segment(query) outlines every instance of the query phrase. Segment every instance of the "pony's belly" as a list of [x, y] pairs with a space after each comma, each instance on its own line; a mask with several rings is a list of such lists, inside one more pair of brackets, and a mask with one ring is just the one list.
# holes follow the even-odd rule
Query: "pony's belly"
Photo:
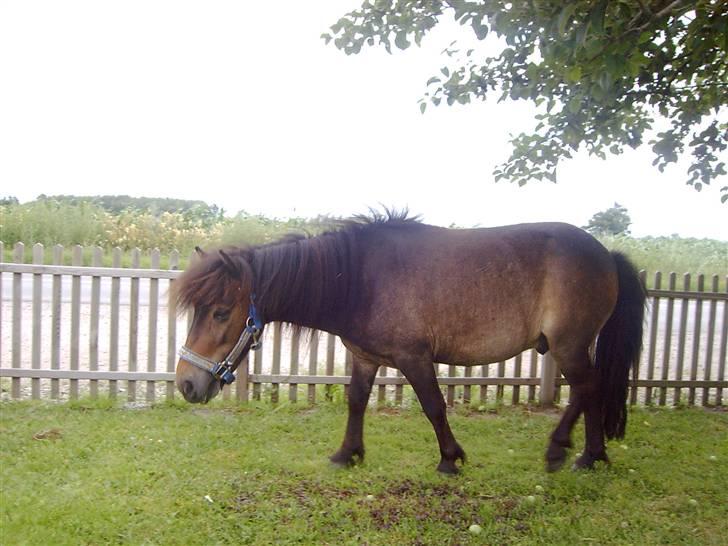
[[499, 334], [492, 334], [476, 338], [469, 338], [465, 336], [458, 336], [443, 343], [435, 352], [435, 362], [454, 365], [473, 366], [493, 363], [511, 358], [534, 345], [535, 341], [531, 342], [528, 335], [516, 335], [512, 332]]

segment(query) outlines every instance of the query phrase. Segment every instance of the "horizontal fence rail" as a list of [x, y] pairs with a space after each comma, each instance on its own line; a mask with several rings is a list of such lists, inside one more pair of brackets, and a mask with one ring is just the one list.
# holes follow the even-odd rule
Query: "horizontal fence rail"
[[[24, 263], [25, 247], [20, 242], [13, 248], [13, 262], [0, 264], [0, 386], [2, 398], [63, 399], [102, 395], [147, 403], [178, 397], [174, 383], [178, 346], [184, 341], [191, 315], [179, 313], [168, 297], [170, 285], [178, 275], [179, 253], [166, 256], [169, 269], [160, 269], [161, 254], [156, 250], [144, 256], [136, 249], [125, 256], [118, 248], [106, 257], [100, 248], [71, 248], [71, 265], [63, 265], [64, 249], [58, 245], [48, 251], [41, 245], [32, 246], [32, 263]], [[728, 312], [728, 291], [719, 289], [720, 277], [656, 272], [651, 279], [642, 358], [630, 391], [630, 402], [660, 405], [724, 405]], [[336, 336], [322, 332], [297, 334], [276, 323], [266, 326], [263, 348], [245, 358], [238, 371], [238, 380], [223, 390], [224, 399], [316, 402], [317, 398], [345, 397], [350, 380], [351, 356]], [[435, 365], [447, 404], [526, 403], [550, 404], [566, 398], [569, 389], [549, 355], [530, 350], [506, 361], [469, 367]], [[415, 400], [405, 378], [396, 370], [381, 368], [375, 380], [372, 402], [400, 404]], [[131, 268], [120, 268], [124, 258], [130, 258]], [[5, 251], [0, 242], [0, 260]], [[142, 257], [149, 267], [141, 267]]]

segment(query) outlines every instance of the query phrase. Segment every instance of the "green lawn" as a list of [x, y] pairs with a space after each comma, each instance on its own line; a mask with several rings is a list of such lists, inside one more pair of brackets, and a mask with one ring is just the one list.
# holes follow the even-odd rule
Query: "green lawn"
[[[728, 413], [714, 410], [634, 410], [625, 441], [609, 444], [613, 465], [590, 472], [543, 473], [542, 450], [558, 415], [553, 412], [531, 412], [524, 407], [491, 409], [483, 413], [460, 410], [451, 415], [452, 428], [470, 458], [459, 477], [443, 477], [434, 470], [439, 458], [433, 431], [421, 412], [413, 410], [370, 410], [365, 430], [368, 452], [364, 466], [336, 470], [326, 460], [339, 445], [345, 421], [345, 406], [335, 403], [311, 407], [233, 406], [220, 403], [205, 407], [164, 405], [150, 409], [124, 409], [101, 401], [56, 405], [6, 402], [0, 404], [0, 544], [25, 544], [531, 544], [726, 544], [728, 527]], [[482, 526], [479, 536], [469, 533], [471, 523]]]

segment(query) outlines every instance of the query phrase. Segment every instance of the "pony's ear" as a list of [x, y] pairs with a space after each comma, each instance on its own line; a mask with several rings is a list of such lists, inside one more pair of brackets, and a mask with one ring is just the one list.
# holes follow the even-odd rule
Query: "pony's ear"
[[195, 250], [197, 254], [201, 257], [205, 257], [207, 253], [198, 246], [195, 246]]
[[223, 250], [219, 250], [219, 254], [226, 269], [231, 276], [238, 277], [240, 274], [240, 268], [230, 256]]

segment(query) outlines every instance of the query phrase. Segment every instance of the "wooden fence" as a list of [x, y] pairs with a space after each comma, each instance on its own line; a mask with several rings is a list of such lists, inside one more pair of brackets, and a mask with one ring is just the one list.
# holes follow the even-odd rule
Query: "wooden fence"
[[[110, 258], [111, 267], [102, 267], [105, 258], [100, 248], [84, 249], [78, 246], [71, 249], [72, 265], [62, 265], [64, 249], [56, 245], [48, 256], [42, 245], [32, 246], [32, 263], [24, 263], [25, 247], [19, 243], [14, 248], [12, 263], [0, 263], [0, 384], [3, 398], [63, 399], [106, 394], [146, 403], [175, 397], [174, 372], [177, 360], [176, 351], [187, 330], [189, 315], [180, 316], [166, 296], [171, 281], [178, 276], [179, 255], [175, 252], [165, 257], [170, 269], [160, 269], [160, 253], [156, 251], [144, 257], [150, 267], [140, 268], [142, 255], [137, 249], [126, 255], [116, 248]], [[723, 392], [728, 386], [725, 378], [728, 319], [728, 292], [719, 290], [719, 277], [698, 276], [669, 274], [665, 279], [659, 271], [654, 277], [647, 314], [643, 356], [630, 396], [631, 403], [724, 405]], [[351, 357], [334, 335], [317, 332], [301, 339], [277, 323], [267, 326], [262, 349], [241, 364], [236, 382], [222, 392], [225, 398], [279, 401], [345, 396], [350, 377]], [[551, 359], [530, 350], [505, 362], [468, 368], [436, 365], [448, 405], [457, 403], [522, 402], [548, 404], [565, 396], [565, 383]], [[404, 378], [397, 371], [381, 368], [371, 397], [380, 403], [405, 404], [414, 398]], [[123, 258], [131, 264], [131, 268], [120, 268]]]

